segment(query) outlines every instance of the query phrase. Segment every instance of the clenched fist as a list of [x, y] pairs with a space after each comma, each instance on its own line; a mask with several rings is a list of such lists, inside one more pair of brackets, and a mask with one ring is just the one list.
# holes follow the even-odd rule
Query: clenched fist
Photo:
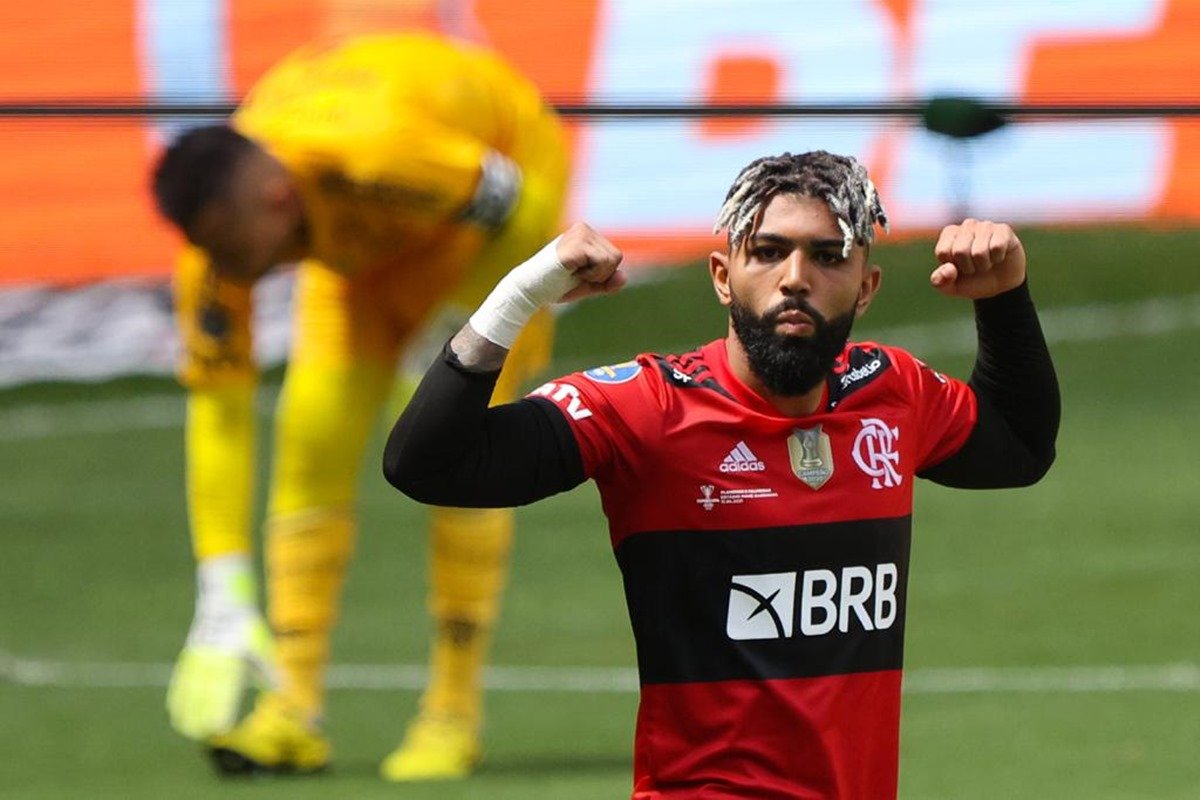
[[587, 296], [618, 291], [626, 282], [626, 274], [618, 268], [623, 258], [622, 252], [605, 237], [585, 223], [577, 222], [567, 229], [558, 240], [556, 252], [559, 262], [581, 282], [560, 299], [567, 302]]
[[938, 265], [931, 274], [931, 282], [936, 289], [949, 296], [968, 298], [973, 300], [991, 297], [1021, 285], [1026, 277], [1026, 257], [1022, 244], [1011, 227], [1006, 224], [967, 218], [959, 225], [948, 225], [943, 229], [935, 246], [935, 255]]

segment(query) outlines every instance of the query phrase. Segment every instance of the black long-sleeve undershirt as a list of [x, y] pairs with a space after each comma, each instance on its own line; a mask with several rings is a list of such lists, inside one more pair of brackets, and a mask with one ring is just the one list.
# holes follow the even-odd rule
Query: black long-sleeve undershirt
[[[388, 482], [410, 497], [426, 504], [468, 507], [501, 507], [523, 505], [579, 485], [584, 479], [582, 457], [574, 436], [560, 410], [547, 400], [535, 398], [487, 408], [499, 371], [475, 372], [463, 367], [447, 344], [392, 430], [384, 452], [383, 469]], [[978, 420], [964, 446], [952, 456], [920, 474], [940, 484], [963, 488], [998, 488], [1028, 485], [1040, 479], [1053, 463], [1060, 410], [1057, 379], [1026, 284], [1001, 295], [975, 303], [979, 350], [970, 382], [978, 401]]]
[[447, 342], [441, 357], [430, 367], [406, 409], [394, 425], [384, 451], [383, 472], [389, 482], [409, 497], [427, 504], [466, 507], [503, 507], [523, 505], [576, 486], [584, 481], [583, 465], [577, 442], [560, 410], [547, 400], [529, 399], [494, 407], [487, 407], [500, 371], [475, 372], [463, 367]]
[[975, 392], [978, 406], [978, 419], [967, 441], [954, 455], [919, 474], [939, 484], [959, 488], [1002, 488], [1031, 485], [1044, 477], [1055, 459], [1055, 445], [1060, 419], [1060, 395], [1056, 374], [1026, 282], [1019, 287], [995, 297], [975, 302], [978, 351], [969, 384]]

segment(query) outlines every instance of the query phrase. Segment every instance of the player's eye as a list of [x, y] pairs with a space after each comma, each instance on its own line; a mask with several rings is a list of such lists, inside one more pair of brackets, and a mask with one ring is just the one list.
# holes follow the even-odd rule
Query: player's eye
[[763, 245], [754, 248], [751, 252], [751, 257], [756, 261], [769, 263], [781, 260], [785, 254], [783, 248], [775, 245]]
[[834, 250], [822, 250], [815, 252], [813, 258], [816, 263], [827, 266], [833, 266], [842, 264], [847, 260], [842, 254], [842, 250]]

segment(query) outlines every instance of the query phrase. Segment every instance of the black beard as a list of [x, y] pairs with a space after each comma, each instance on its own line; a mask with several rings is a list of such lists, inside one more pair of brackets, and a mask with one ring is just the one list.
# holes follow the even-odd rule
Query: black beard
[[[788, 397], [805, 394], [826, 378], [846, 344], [855, 318], [854, 307], [829, 321], [799, 296], [787, 299], [760, 316], [731, 296], [730, 315], [733, 328], [747, 356], [751, 369], [773, 395]], [[791, 310], [803, 312], [813, 321], [814, 333], [808, 337], [781, 335], [775, 332], [778, 314]]]

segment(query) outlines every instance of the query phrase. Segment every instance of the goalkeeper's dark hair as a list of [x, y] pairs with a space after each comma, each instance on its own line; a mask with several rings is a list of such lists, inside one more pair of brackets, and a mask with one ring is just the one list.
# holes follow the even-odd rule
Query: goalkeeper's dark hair
[[225, 124], [213, 124], [192, 129], [179, 136], [166, 150], [155, 167], [152, 180], [153, 193], [158, 208], [163, 215], [186, 233], [190, 232], [199, 212], [211, 202], [223, 199], [228, 191], [238, 162], [248, 153], [257, 147], [252, 141]]
[[757, 159], [742, 169], [728, 192], [713, 229], [714, 234], [727, 228], [730, 250], [734, 250], [753, 229], [763, 210], [775, 196], [783, 194], [819, 198], [826, 202], [837, 219], [845, 240], [843, 255], [848, 255], [853, 243], [868, 245], [873, 241], [875, 223], [888, 229], [888, 219], [878, 194], [863, 165], [852, 157], [833, 154], [824, 150], [797, 154], [786, 153]]

